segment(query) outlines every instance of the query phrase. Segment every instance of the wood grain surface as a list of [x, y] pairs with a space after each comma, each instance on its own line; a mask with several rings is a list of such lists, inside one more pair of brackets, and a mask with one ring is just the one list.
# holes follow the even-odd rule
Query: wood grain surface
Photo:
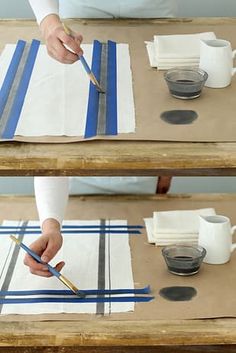
[[[154, 175], [236, 175], [236, 143], [231, 142], [219, 143], [164, 142], [134, 141], [89, 141], [81, 143], [57, 144], [24, 143], [20, 142], [4, 142], [0, 144], [0, 175], [5, 176], [50, 175], [97, 175], [103, 176], [110, 175], [134, 175]], [[24, 39], [40, 38], [38, 27], [34, 21], [24, 20], [0, 20], [0, 51], [3, 47], [7, 38], [17, 39], [19, 35]], [[161, 23], [170, 25], [175, 24], [190, 26], [203, 26], [212, 25], [216, 30], [218, 26], [236, 26], [236, 19], [214, 18], [207, 19], [193, 19], [149, 20], [145, 23], [156, 25]], [[104, 25], [113, 23], [119, 27], [141, 25], [141, 20], [117, 20], [112, 22], [108, 20], [68, 20], [69, 25], [91, 26], [99, 24]], [[146, 26], [143, 19], [142, 25]]]
[[[150, 320], [143, 320], [121, 319], [114, 316], [107, 317], [90, 315], [75, 315], [71, 321], [61, 314], [54, 319], [46, 320], [39, 316], [0, 316], [0, 352], [22, 352], [26, 353], [37, 352], [75, 353], [79, 352], [90, 353], [119, 353], [123, 352], [142, 353], [146, 352], [159, 353], [222, 352], [236, 352], [236, 318], [225, 318], [197, 320], [161, 320], [157, 318]], [[180, 207], [189, 205], [202, 206], [212, 204], [220, 208], [228, 206], [235, 218], [233, 207], [236, 201], [236, 195], [225, 195], [179, 195], [149, 196], [113, 196], [71, 197], [68, 205], [67, 214], [68, 218], [75, 205], [81, 213], [81, 219], [90, 215], [89, 210], [95, 209], [102, 204], [103, 208], [97, 212], [99, 217], [107, 209], [116, 208], [124, 213], [124, 208], [134, 205], [138, 208], [156, 202], [160, 207], [163, 203], [167, 209], [174, 203], [178, 202]], [[14, 219], [37, 216], [34, 198], [30, 197], [2, 197], [0, 199], [0, 218], [10, 217]], [[125, 207], [120, 208], [121, 204]]]

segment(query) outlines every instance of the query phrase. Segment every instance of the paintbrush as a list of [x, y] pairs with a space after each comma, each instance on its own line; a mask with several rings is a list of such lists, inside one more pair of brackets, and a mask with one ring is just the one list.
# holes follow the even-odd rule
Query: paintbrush
[[86, 295], [83, 291], [79, 290], [74, 284], [59, 272], [53, 267], [49, 264], [42, 261], [39, 255], [29, 248], [18, 239], [16, 238], [12, 235], [10, 235], [10, 238], [18, 245], [23, 249], [30, 255], [38, 262], [43, 264], [46, 265], [51, 274], [55, 276], [65, 285], [78, 296], [83, 299]]
[[[97, 90], [101, 93], [105, 93], [105, 92], [102, 87], [101, 87], [94, 74], [90, 68], [86, 60], [82, 54], [79, 58], [83, 66], [91, 81], [95, 86]], [[63, 25], [62, 23], [65, 33], [73, 38], [72, 32], [70, 28], [68, 27], [63, 23]]]

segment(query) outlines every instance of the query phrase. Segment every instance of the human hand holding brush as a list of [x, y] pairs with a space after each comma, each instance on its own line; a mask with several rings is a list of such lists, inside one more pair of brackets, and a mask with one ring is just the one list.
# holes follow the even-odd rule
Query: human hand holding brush
[[[60, 20], [59, 16], [54, 14], [50, 14], [44, 18], [40, 25], [40, 28], [46, 44], [48, 53], [51, 57], [62, 63], [71, 64], [78, 60], [78, 56], [79, 57], [83, 55], [83, 51], [80, 46], [83, 39], [81, 34], [73, 31], [73, 36], [66, 33], [62, 23]], [[71, 50], [67, 49], [70, 48]]]
[[67, 278], [59, 272], [56, 268], [56, 267], [51, 266], [49, 263], [45, 263], [40, 256], [36, 253], [30, 248], [28, 247], [22, 242], [19, 239], [12, 235], [10, 235], [11, 240], [12, 240], [19, 246], [26, 251], [27, 254], [32, 257], [39, 263], [41, 263], [48, 268], [49, 272], [59, 280], [75, 294], [80, 298], [84, 298], [86, 295], [86, 293], [78, 288]]
[[[42, 235], [34, 242], [30, 245], [30, 249], [40, 256], [43, 262], [47, 263], [51, 261], [62, 246], [63, 240], [60, 230], [60, 224], [54, 219], [47, 219], [43, 222], [42, 229]], [[29, 267], [30, 272], [33, 274], [45, 277], [51, 277], [52, 273], [49, 271], [47, 266], [43, 264], [36, 261], [33, 257], [26, 253], [24, 260], [24, 264]], [[65, 264], [64, 261], [60, 261], [55, 267], [55, 268], [59, 273]]]

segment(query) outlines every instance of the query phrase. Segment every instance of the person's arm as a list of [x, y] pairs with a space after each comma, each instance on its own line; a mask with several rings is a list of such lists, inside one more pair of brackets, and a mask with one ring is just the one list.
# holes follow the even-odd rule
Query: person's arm
[[[61, 233], [61, 227], [68, 198], [68, 177], [35, 177], [34, 181], [36, 202], [37, 207], [42, 231], [42, 235], [37, 240], [31, 244], [30, 248], [38, 254], [45, 263], [49, 262], [56, 254], [61, 247], [63, 241]], [[31, 273], [46, 277], [52, 276], [45, 265], [43, 265], [35, 261], [28, 253], [25, 257], [24, 262], [29, 268]], [[63, 261], [56, 264], [56, 268], [59, 272], [64, 265]]]
[[[28, 0], [33, 10], [45, 41], [49, 55], [55, 59], [63, 63], [69, 64], [73, 63], [78, 60], [78, 56], [82, 56], [83, 52], [80, 45], [82, 41], [82, 36], [78, 33], [73, 32], [73, 36], [69, 36], [65, 32], [59, 16], [59, 9], [58, 0]], [[68, 48], [72, 50], [66, 49]]]
[[63, 220], [66, 207], [68, 199], [69, 189], [69, 177], [34, 177], [34, 186], [36, 202], [37, 207], [41, 226], [44, 224], [47, 219], [55, 219], [59, 224], [61, 226]]
[[59, 1], [57, 0], [29, 0], [29, 2], [34, 13], [37, 21], [39, 25], [43, 19], [47, 16], [53, 14], [58, 16], [59, 18]]

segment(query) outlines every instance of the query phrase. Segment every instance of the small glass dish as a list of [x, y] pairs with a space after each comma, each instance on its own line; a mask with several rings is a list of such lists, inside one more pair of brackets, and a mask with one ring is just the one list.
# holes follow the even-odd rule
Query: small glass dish
[[168, 271], [172, 273], [177, 275], [186, 276], [196, 274], [199, 270], [203, 260], [206, 254], [206, 250], [202, 247], [198, 245], [184, 245], [177, 244], [179, 245], [171, 245], [167, 246], [162, 249], [162, 254], [168, 267]]
[[168, 71], [164, 73], [164, 77], [168, 86], [171, 95], [176, 98], [183, 99], [193, 99], [198, 97], [201, 95], [202, 89], [209, 75], [204, 71], [198, 68], [173, 68], [168, 70]]

